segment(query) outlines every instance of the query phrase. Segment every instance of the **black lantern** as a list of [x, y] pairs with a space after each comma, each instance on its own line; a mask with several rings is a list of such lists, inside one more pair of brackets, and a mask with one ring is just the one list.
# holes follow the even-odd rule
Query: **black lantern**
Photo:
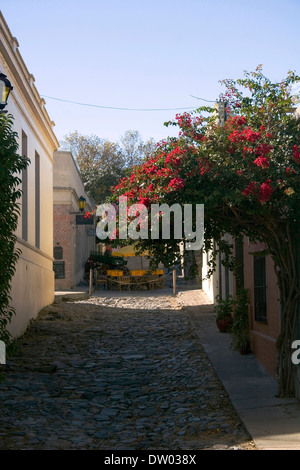
[[7, 78], [3, 73], [0, 73], [0, 110], [4, 109], [7, 104], [7, 100], [11, 90], [13, 89], [13, 87], [10, 82]]
[[85, 207], [86, 203], [86, 200], [82, 195], [79, 199], [79, 205], [80, 211], [83, 211]]

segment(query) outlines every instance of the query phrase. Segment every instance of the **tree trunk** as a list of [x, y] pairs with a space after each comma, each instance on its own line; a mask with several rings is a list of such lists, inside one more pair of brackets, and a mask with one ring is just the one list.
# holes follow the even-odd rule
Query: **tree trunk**
[[281, 397], [295, 396], [295, 387], [296, 365], [293, 364], [291, 357], [293, 352], [292, 347], [292, 342], [296, 339], [297, 331], [297, 324], [300, 293], [299, 270], [297, 264], [296, 248], [297, 246], [296, 236], [292, 240], [287, 232], [285, 255], [277, 253], [279, 261], [277, 275], [280, 290], [281, 300], [281, 331], [277, 341], [277, 366], [278, 388], [278, 395]]

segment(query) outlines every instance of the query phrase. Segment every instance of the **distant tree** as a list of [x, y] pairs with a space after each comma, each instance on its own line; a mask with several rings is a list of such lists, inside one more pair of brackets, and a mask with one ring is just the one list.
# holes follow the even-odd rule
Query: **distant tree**
[[78, 166], [82, 179], [86, 186], [87, 193], [95, 200], [96, 204], [101, 204], [110, 193], [110, 187], [114, 185], [116, 181], [124, 175], [124, 161], [119, 145], [93, 135], [87, 136], [74, 131], [65, 137], [66, 141], [70, 144], [70, 148]]
[[111, 194], [110, 190], [125, 174], [127, 169], [131, 169], [135, 164], [140, 164], [145, 157], [148, 157], [156, 145], [152, 139], [144, 143], [138, 131], [126, 131], [119, 144], [99, 137], [95, 135], [82, 135], [75, 131], [65, 136], [65, 141], [61, 141], [61, 148], [70, 148], [80, 172], [82, 179], [85, 184], [87, 193], [93, 198], [96, 204], [100, 204], [104, 202], [107, 196]]
[[128, 169], [135, 165], [140, 164], [145, 157], [149, 157], [156, 147], [156, 143], [153, 138], [145, 142], [143, 141], [141, 136], [138, 131], [134, 130], [127, 130], [120, 140], [121, 145], [121, 149], [123, 156], [125, 165]]

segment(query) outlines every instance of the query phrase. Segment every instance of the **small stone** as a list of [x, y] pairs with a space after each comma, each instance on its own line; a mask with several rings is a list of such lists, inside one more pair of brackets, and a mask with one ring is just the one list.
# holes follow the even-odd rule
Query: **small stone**
[[94, 438], [99, 439], [108, 439], [109, 437], [106, 431], [104, 430], [100, 430], [98, 431], [94, 434], [93, 435]]

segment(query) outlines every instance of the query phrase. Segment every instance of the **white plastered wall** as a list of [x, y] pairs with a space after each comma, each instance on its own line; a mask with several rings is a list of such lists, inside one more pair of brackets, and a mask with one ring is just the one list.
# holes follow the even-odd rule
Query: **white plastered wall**
[[[19, 224], [16, 232], [17, 238], [16, 248], [20, 249], [21, 253], [11, 285], [11, 305], [15, 308], [16, 314], [12, 319], [9, 330], [15, 338], [19, 336], [26, 330], [31, 319], [36, 317], [43, 307], [52, 303], [54, 298], [53, 247], [53, 153], [58, 147], [58, 143], [52, 128], [54, 123], [50, 120], [43, 102], [35, 87], [33, 75], [29, 73], [18, 48], [18, 42], [12, 35], [0, 11], [0, 71], [5, 74], [13, 86], [6, 109], [13, 117], [14, 122], [13, 127], [19, 138], [19, 153], [22, 153], [22, 131], [27, 135], [27, 155], [31, 161], [28, 170], [28, 209], [27, 213], [28, 235], [26, 241], [22, 237], [22, 200], [20, 199], [21, 214], [19, 220]], [[36, 200], [35, 169], [35, 159], [36, 151], [39, 156], [40, 164], [40, 209], [39, 213], [40, 223], [40, 243], [36, 243], [36, 213], [35, 204]]]

